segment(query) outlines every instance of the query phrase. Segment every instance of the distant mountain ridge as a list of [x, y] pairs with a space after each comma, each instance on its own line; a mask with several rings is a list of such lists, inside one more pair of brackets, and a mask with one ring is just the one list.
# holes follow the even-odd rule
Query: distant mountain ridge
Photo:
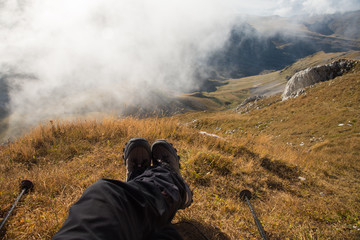
[[[348, 13], [318, 16], [308, 19], [304, 22], [300, 22], [304, 27], [299, 29], [285, 30], [282, 31], [278, 30], [273, 33], [264, 34], [257, 30], [255, 26], [243, 22], [233, 27], [223, 48], [216, 51], [209, 57], [207, 67], [216, 72], [220, 76], [228, 78], [237, 78], [260, 74], [261, 72], [279, 70], [293, 63], [297, 60], [320, 51], [329, 52], [338, 52], [354, 50], [360, 50], [360, 43], [359, 39], [360, 35], [360, 11]], [[274, 23], [283, 24], [284, 19], [280, 18], [273, 18]], [[262, 22], [267, 21], [266, 17], [259, 21]], [[288, 22], [293, 20], [287, 19]]]
[[331, 35], [339, 37], [343, 37], [347, 39], [351, 39], [358, 40], [360, 39], [360, 11], [352, 11], [354, 12], [349, 12], [342, 14], [337, 13], [329, 15], [317, 16], [311, 18], [303, 22], [303, 23], [310, 31], [324, 35]]

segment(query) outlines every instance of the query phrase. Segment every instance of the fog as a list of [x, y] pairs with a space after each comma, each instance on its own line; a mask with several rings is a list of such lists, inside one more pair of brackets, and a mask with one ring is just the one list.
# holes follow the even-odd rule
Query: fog
[[318, 14], [360, 9], [360, 1], [305, 0], [301, 1], [287, 0], [274, 1], [258, 0], [245, 3], [241, 1], [199, 0], [195, 1], [143, 0], [24, 0], [0, 0], [0, 76], [6, 81], [8, 100], [6, 107], [9, 113], [9, 127], [20, 124], [29, 125], [46, 119], [93, 112], [105, 112], [121, 113], [122, 109], [129, 105], [144, 105], [152, 104], [152, 96], [161, 93], [173, 96], [195, 89], [199, 86], [199, 73], [209, 54], [223, 46], [233, 25], [251, 15], [263, 16], [267, 15], [294, 16]]
[[276, 7], [272, 9], [272, 13], [276, 15], [291, 17], [292, 16], [316, 15], [327, 14], [333, 14], [337, 12], [342, 13], [349, 11], [354, 11], [360, 9], [360, 0], [277, 0], [276, 3]]

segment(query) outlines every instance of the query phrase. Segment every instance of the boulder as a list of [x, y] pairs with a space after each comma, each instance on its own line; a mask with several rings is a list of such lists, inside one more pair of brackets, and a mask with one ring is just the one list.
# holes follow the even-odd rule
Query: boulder
[[296, 97], [305, 92], [305, 88], [313, 85], [317, 83], [330, 80], [338, 76], [340, 76], [351, 69], [358, 61], [344, 60], [338, 60], [329, 64], [316, 66], [317, 67], [311, 67], [297, 73], [292, 76], [288, 82], [282, 95], [282, 99], [283, 101], [293, 97]]

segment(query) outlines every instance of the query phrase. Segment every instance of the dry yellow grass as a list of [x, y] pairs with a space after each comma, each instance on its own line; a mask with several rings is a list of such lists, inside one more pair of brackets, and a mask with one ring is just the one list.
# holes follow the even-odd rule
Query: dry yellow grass
[[[2, 235], [4, 239], [50, 239], [63, 223], [70, 207], [81, 195], [86, 188], [101, 177], [125, 180], [125, 169], [122, 158], [122, 147], [131, 137], [142, 136], [151, 142], [163, 137], [173, 143], [181, 157], [182, 173], [194, 192], [194, 203], [189, 209], [178, 211], [173, 223], [185, 220], [192, 222], [211, 239], [259, 239], [259, 235], [247, 206], [238, 199], [239, 192], [246, 188], [252, 191], [254, 196], [252, 202], [265, 229], [271, 239], [355, 239], [360, 237], [359, 153], [360, 149], [360, 92], [359, 65], [353, 72], [329, 82], [323, 83], [307, 90], [307, 95], [281, 103], [277, 96], [257, 102], [259, 108], [245, 114], [226, 112], [197, 112], [166, 118], [149, 118], [140, 120], [135, 118], [115, 119], [110, 118], [100, 122], [92, 121], [54, 122], [38, 127], [16, 141], [0, 148], [0, 216], [4, 216], [17, 196], [19, 182], [23, 179], [33, 180], [36, 190], [23, 198], [10, 218]], [[198, 131], [203, 131], [221, 136], [218, 138], [202, 134]], [[298, 180], [300, 175], [305, 181]]]

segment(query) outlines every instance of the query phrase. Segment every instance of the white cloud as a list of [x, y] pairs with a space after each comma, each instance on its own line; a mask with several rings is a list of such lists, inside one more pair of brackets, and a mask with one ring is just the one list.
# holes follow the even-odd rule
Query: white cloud
[[226, 37], [232, 17], [232, 10], [217, 1], [171, 1], [159, 0], [151, 1], [139, 0], [109, 1], [93, 0], [51, 0], [33, 0], [22, 6], [14, 4], [13, 1], [4, 1], [0, 8], [1, 21], [0, 36], [1, 72], [5, 74], [7, 68], [16, 73], [28, 74], [30, 77], [18, 77], [9, 78], [12, 116], [11, 121], [19, 120], [31, 122], [52, 116], [76, 113], [85, 109], [89, 111], [99, 111], [111, 108], [118, 110], [122, 105], [130, 103], [144, 103], [153, 90], [161, 89], [165, 91], [172, 89], [183, 91], [193, 88], [197, 83], [193, 76], [196, 63], [211, 50], [219, 46]]
[[328, 14], [332, 14], [338, 12], [344, 12], [358, 10], [360, 9], [360, 0], [279, 0], [273, 9], [273, 13], [282, 16], [290, 16], [309, 15]]

